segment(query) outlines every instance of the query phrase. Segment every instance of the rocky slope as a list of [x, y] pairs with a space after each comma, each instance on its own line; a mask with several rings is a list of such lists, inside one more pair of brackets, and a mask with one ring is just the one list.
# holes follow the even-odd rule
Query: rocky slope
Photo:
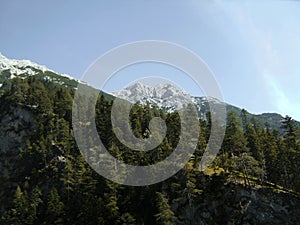
[[206, 183], [200, 196], [195, 200], [190, 200], [186, 197], [186, 201], [173, 201], [172, 208], [175, 211], [179, 211], [180, 218], [185, 218], [183, 221], [178, 223], [179, 224], [233, 224], [287, 224], [299, 224], [300, 218], [300, 199], [291, 193], [277, 189], [276, 187], [264, 186], [259, 186], [250, 188], [232, 181], [231, 182], [229, 177], [212, 175], [213, 176], [205, 176], [202, 181]]

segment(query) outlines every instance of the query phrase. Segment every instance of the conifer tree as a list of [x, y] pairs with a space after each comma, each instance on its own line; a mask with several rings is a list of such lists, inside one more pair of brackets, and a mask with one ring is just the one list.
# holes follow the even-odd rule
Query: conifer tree
[[62, 202], [57, 190], [55, 187], [52, 187], [52, 188], [48, 196], [47, 201], [46, 218], [48, 223], [51, 224], [61, 224], [63, 223], [64, 209], [64, 203]]
[[228, 114], [228, 119], [223, 146], [224, 150], [230, 154], [238, 155], [244, 152], [248, 151], [247, 145], [247, 141], [245, 137], [241, 127], [241, 123], [234, 111], [230, 111]]
[[247, 146], [249, 149], [254, 158], [260, 162], [261, 164], [263, 160], [263, 153], [262, 153], [260, 141], [258, 136], [255, 130], [251, 124], [249, 123], [248, 122], [245, 126], [245, 136], [247, 140]]
[[156, 223], [160, 225], [173, 225], [176, 221], [176, 217], [174, 213], [171, 209], [170, 204], [169, 206], [168, 200], [162, 193], [158, 192], [157, 191], [156, 196], [157, 208], [159, 212], [155, 215], [156, 219]]

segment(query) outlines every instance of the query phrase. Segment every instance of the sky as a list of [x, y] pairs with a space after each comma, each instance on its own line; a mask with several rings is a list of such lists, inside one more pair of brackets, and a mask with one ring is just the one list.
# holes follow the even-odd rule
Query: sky
[[[65, 73], [77, 78], [81, 78], [92, 63], [99, 57], [115, 47], [131, 42], [145, 40], [161, 40], [175, 43], [190, 50], [199, 56], [208, 66], [215, 76], [221, 89], [226, 102], [248, 110], [252, 113], [275, 112], [300, 120], [300, 1], [199, 1], [195, 0], [179, 1], [173, 0], [157, 1], [136, 0], [124, 1], [73, 1], [69, 0], [61, 1], [57, 0], [47, 1], [29, 0], [25, 1], [17, 0], [0, 0], [0, 52], [8, 58], [23, 59], [29, 59], [61, 73]], [[193, 95], [199, 96], [203, 94], [197, 85], [182, 72], [169, 66], [152, 63], [145, 63], [141, 65], [134, 65], [124, 69], [113, 76], [105, 86], [104, 90], [109, 92], [121, 89], [133, 81], [148, 76], [160, 76], [172, 81]]]

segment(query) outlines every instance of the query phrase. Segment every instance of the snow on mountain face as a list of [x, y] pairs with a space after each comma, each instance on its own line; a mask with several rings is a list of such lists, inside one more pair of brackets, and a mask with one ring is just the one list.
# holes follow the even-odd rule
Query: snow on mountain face
[[152, 98], [161, 99], [170, 98], [175, 96], [190, 97], [190, 95], [178, 89], [170, 84], [160, 84], [156, 86], [149, 86], [138, 82], [122, 90], [113, 92], [117, 97], [124, 98], [129, 98], [127, 99], [132, 101], [136, 100], [139, 100], [145, 98]]
[[44, 72], [46, 71], [50, 71], [49, 69], [44, 66], [39, 65], [28, 60], [23, 60], [9, 59], [4, 56], [0, 53], [0, 71], [6, 70], [10, 70], [12, 77], [10, 78], [12, 78], [21, 74], [26, 73], [29, 75], [33, 75], [37, 73], [31, 68], [34, 68], [40, 70]]
[[11, 75], [11, 79], [22, 74], [25, 74], [30, 76], [38, 74], [40, 70], [44, 73], [47, 71], [55, 73], [73, 80], [77, 80], [66, 74], [61, 74], [57, 73], [50, 69], [42, 65], [32, 62], [29, 60], [25, 60], [9, 59], [0, 53], [0, 73], [3, 71], [9, 70], [9, 71]]
[[122, 90], [113, 92], [112, 91], [112, 95], [119, 98], [127, 100], [133, 103], [140, 101], [140, 103], [144, 105], [148, 103], [151, 105], [154, 105], [169, 112], [173, 112], [182, 108], [186, 105], [190, 104], [194, 105], [198, 113], [199, 118], [206, 119], [206, 115], [209, 110], [212, 103], [215, 106], [224, 106], [225, 103], [215, 98], [206, 96], [207, 97], [195, 97], [185, 92], [170, 84], [160, 84], [156, 86], [149, 86], [142, 83], [136, 83], [130, 86], [129, 86]]
[[113, 95], [119, 98], [125, 99], [133, 103], [140, 101], [141, 104], [145, 104], [148, 102], [151, 104], [157, 105], [158, 107], [166, 109], [168, 111], [174, 111], [175, 109], [179, 109], [186, 105], [190, 103], [194, 103], [194, 97], [170, 84], [160, 84], [156, 86], [149, 86], [138, 82], [122, 90], [113, 92]]

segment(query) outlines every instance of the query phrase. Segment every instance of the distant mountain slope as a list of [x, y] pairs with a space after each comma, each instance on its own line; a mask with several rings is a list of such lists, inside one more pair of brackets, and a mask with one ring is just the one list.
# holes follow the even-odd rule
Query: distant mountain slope
[[[299, 143], [291, 148], [289, 144], [294, 144], [292, 135], [282, 140], [266, 131], [264, 126], [252, 139], [264, 144], [237, 153], [231, 146], [225, 145], [213, 165], [202, 173], [199, 169], [201, 157], [206, 147], [209, 134], [209, 124], [202, 120], [202, 130], [198, 145], [189, 162], [176, 174], [163, 182], [143, 187], [135, 187], [116, 184], [96, 173], [91, 166], [106, 163], [109, 171], [123, 170], [117, 166], [115, 158], [106, 160], [101, 153], [90, 132], [81, 133], [89, 156], [93, 164], [88, 164], [77, 146], [72, 123], [72, 111], [73, 97], [78, 81], [59, 74], [27, 61], [11, 61], [2, 57], [0, 75], [1, 80], [0, 109], [0, 224], [139, 224], [158, 224], [167, 218], [167, 224], [300, 224], [299, 169]], [[170, 126], [165, 140], [157, 148], [147, 152], [133, 151], [119, 141], [115, 135], [111, 123], [112, 96], [101, 92], [111, 99], [100, 97], [96, 109], [95, 123], [99, 136], [111, 155], [129, 165], [153, 165], [164, 160], [178, 145], [180, 126], [179, 119], [175, 113], [168, 114], [149, 107], [134, 106], [130, 115], [133, 133], [143, 138], [149, 121], [153, 116], [162, 115]], [[122, 97], [142, 97], [142, 104], [153, 99], [153, 104], [157, 102], [168, 111], [172, 111], [176, 101], [184, 102], [191, 98], [198, 108], [201, 115], [205, 116], [209, 101], [220, 102], [214, 98], [194, 97], [175, 89], [171, 86], [161, 85], [156, 90], [137, 85], [135, 89], [122, 91]], [[84, 116], [92, 111], [83, 99], [82, 110], [86, 111], [78, 121], [82, 126], [91, 127], [91, 122]], [[233, 140], [234, 145], [247, 146], [241, 140], [239, 130], [227, 136], [227, 140]], [[263, 114], [267, 120], [276, 123], [274, 115]], [[266, 153], [262, 158], [254, 154], [259, 151]], [[229, 105], [228, 108], [240, 112], [239, 108]], [[126, 179], [127, 172], [119, 174]]]
[[[48, 82], [55, 85], [57, 87], [61, 85], [68, 88], [75, 91], [78, 85], [78, 82], [88, 85], [84, 82], [70, 76], [69, 75], [56, 72], [46, 67], [47, 66], [40, 65], [29, 60], [24, 60], [10, 59], [6, 57], [0, 53], [0, 95], [7, 89], [11, 86], [12, 79], [17, 78], [25, 79], [33, 77], [37, 80], [44, 82]], [[104, 92], [100, 92], [109, 100], [113, 100], [114, 97]]]
[[[201, 118], [205, 118], [206, 114], [209, 110], [209, 101], [220, 102], [219, 100], [209, 97], [195, 97], [169, 84], [161, 84], [154, 87], [140, 83], [136, 83], [122, 90], [113, 92], [112, 95], [102, 92], [101, 93], [105, 95], [108, 100], [113, 100], [114, 96], [133, 102], [139, 101], [143, 104], [150, 103], [164, 109], [168, 112], [174, 111], [177, 107], [180, 108], [184, 105], [193, 102], [197, 109]], [[55, 72], [45, 66], [40, 65], [29, 60], [24, 60], [10, 59], [4, 56], [0, 52], [0, 95], [8, 88], [10, 87], [12, 79], [17, 77], [24, 79], [33, 76], [38, 80], [55, 84], [62, 85], [71, 89], [75, 90], [80, 81], [68, 75]], [[253, 116], [263, 125], [267, 122], [271, 129], [276, 129], [282, 132], [281, 125], [283, 118], [280, 114], [274, 113], [265, 113], [257, 115], [251, 114], [249, 112], [249, 117]], [[232, 105], [226, 104], [228, 111], [233, 110], [240, 116], [242, 109]], [[300, 122], [296, 121], [296, 125], [300, 125]]]
[[140, 101], [141, 104], [145, 104], [148, 102], [161, 108], [163, 108], [168, 111], [173, 111], [177, 108], [182, 108], [184, 105], [194, 101], [193, 97], [187, 93], [180, 90], [172, 85], [168, 84], [161, 84], [154, 87], [150, 86], [138, 82], [120, 91], [113, 92], [112, 94], [120, 98], [125, 99], [131, 102], [135, 102]]
[[47, 81], [51, 81], [68, 87], [73, 88], [77, 87], [79, 80], [76, 79], [68, 75], [58, 73], [46, 67], [30, 61], [29, 60], [25, 60], [9, 59], [4, 56], [0, 52], [0, 87], [4, 87], [9, 85], [11, 79], [18, 77], [24, 79], [29, 77], [34, 76], [39, 79]]
[[[142, 104], [150, 103], [164, 109], [169, 112], [175, 111], [176, 106], [180, 108], [184, 105], [193, 102], [195, 105], [201, 118], [205, 119], [206, 114], [209, 110], [209, 102], [220, 102], [219, 100], [211, 97], [196, 97], [189, 94], [181, 90], [170, 84], [161, 84], [156, 86], [152, 86], [146, 85], [138, 82], [130, 86], [129, 86], [122, 90], [113, 92], [112, 94], [117, 97], [127, 100], [131, 102], [136, 102], [138, 101]], [[275, 129], [282, 132], [281, 123], [284, 117], [279, 114], [275, 113], [265, 113], [256, 115], [254, 114], [248, 113], [249, 120], [253, 115], [262, 126], [267, 122], [271, 129]], [[235, 111], [237, 115], [241, 115], [242, 109], [232, 105], [226, 104], [227, 111]], [[300, 125], [300, 122], [295, 121], [297, 125]]]

